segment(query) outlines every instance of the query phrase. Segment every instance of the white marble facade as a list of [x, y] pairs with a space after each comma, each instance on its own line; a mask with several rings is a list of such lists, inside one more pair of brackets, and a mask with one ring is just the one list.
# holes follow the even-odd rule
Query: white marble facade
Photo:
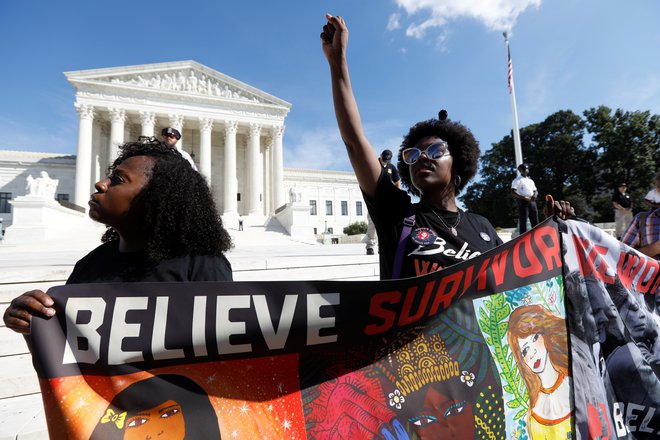
[[[322, 170], [283, 169], [283, 148], [284, 120], [291, 107], [289, 103], [193, 61], [177, 62], [68, 72], [64, 75], [77, 91], [75, 104], [78, 114], [77, 156], [24, 152], [0, 151], [0, 193], [12, 199], [27, 194], [26, 181], [28, 175], [39, 176], [43, 170], [59, 182], [56, 196], [86, 209], [90, 194], [94, 192], [93, 184], [105, 175], [108, 166], [117, 154], [119, 144], [145, 136], [159, 136], [162, 128], [170, 126], [178, 129], [182, 134], [179, 146], [193, 156], [198, 169], [210, 182], [218, 208], [228, 226], [237, 224], [239, 214], [247, 224], [261, 224], [272, 216], [293, 235], [313, 236], [329, 230], [334, 234], [341, 234], [344, 227], [353, 222], [366, 221], [367, 211], [354, 173]], [[6, 227], [12, 224], [12, 216], [9, 208], [5, 213], [0, 213]]]
[[209, 181], [216, 196], [216, 202], [223, 217], [252, 216], [257, 218], [267, 216], [287, 202], [283, 182], [283, 145], [284, 121], [292, 104], [193, 61], [177, 62], [66, 72], [66, 78], [76, 90], [75, 105], [79, 120], [74, 203], [85, 208], [94, 184], [103, 174], [117, 153], [117, 145], [127, 141], [137, 140], [139, 136], [159, 136], [163, 127], [174, 127], [182, 133], [179, 146], [192, 155], [199, 170]]
[[[367, 222], [367, 209], [354, 173], [350, 172], [285, 168], [284, 181], [288, 206], [295, 207], [296, 205], [305, 207], [305, 216], [297, 216], [296, 219], [301, 225], [292, 225], [305, 236], [305, 232], [315, 235], [321, 234], [327, 231], [333, 234], [342, 234], [344, 227], [356, 222]], [[288, 229], [287, 220], [281, 217], [278, 212], [277, 219]]]
[[24, 196], [29, 194], [27, 185], [28, 177], [38, 178], [44, 170], [50, 177], [59, 181], [53, 198], [62, 201], [72, 201], [75, 182], [75, 156], [55, 153], [45, 153], [2, 150], [0, 154], [0, 218], [5, 228], [12, 224], [13, 218], [11, 206], [9, 202], [17, 197]]

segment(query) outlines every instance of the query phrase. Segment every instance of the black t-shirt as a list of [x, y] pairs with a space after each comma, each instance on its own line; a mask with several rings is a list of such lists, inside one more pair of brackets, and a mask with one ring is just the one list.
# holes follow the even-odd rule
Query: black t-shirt
[[400, 176], [396, 167], [391, 163], [386, 163], [388, 164], [384, 167], [383, 167], [392, 182], [395, 183], [399, 181], [400, 180]]
[[[378, 183], [374, 200], [363, 194], [371, 217], [376, 227], [379, 242], [380, 262], [380, 279], [391, 279], [394, 261], [404, 220], [409, 214], [411, 205], [415, 213], [415, 223], [406, 244], [400, 278], [420, 276], [470, 259], [501, 244], [501, 240], [488, 220], [478, 214], [460, 211], [461, 220], [455, 228], [458, 233], [456, 237], [438, 220], [437, 215], [441, 216], [448, 226], [453, 226], [457, 220], [457, 213], [444, 210], [435, 210], [436, 214], [424, 203], [413, 203], [406, 192], [395, 187], [389, 180], [384, 178], [382, 172]], [[428, 244], [419, 244], [412, 240], [422, 241], [415, 237], [429, 231], [437, 238]]]
[[617, 189], [613, 194], [612, 199], [612, 201], [617, 203], [626, 209], [631, 207], [631, 201], [630, 197], [628, 193], [621, 194]]
[[156, 263], [150, 262], [145, 252], [131, 252], [125, 253], [119, 252], [118, 241], [110, 241], [99, 246], [77, 262], [72, 273], [67, 280], [67, 284], [117, 282], [150, 282], [205, 281], [232, 281], [232, 269], [228, 260], [223, 256], [210, 256], [184, 255]]

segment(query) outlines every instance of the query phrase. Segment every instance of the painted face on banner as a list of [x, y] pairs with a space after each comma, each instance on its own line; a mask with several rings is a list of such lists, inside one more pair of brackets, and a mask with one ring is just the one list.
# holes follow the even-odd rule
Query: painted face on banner
[[647, 319], [648, 317], [638, 303], [628, 297], [620, 311], [620, 315], [622, 318], [631, 335], [636, 340], [643, 339], [646, 332], [648, 323]]
[[598, 334], [598, 342], [605, 343], [607, 331], [610, 327], [615, 328], [617, 319], [617, 312], [616, 308], [609, 298], [606, 301], [605, 296], [607, 293], [601, 281], [596, 280], [592, 277], [585, 278], [589, 300], [592, 310], [592, 314], [594, 318]]
[[459, 438], [474, 438], [474, 416], [472, 405], [465, 400], [457, 401], [445, 395], [442, 391], [431, 385], [427, 387], [424, 396], [423, 406], [417, 416], [409, 418], [409, 421], [414, 428], [416, 434], [422, 439]]
[[518, 338], [520, 351], [526, 364], [532, 372], [539, 374], [545, 370], [548, 358], [548, 353], [544, 343], [544, 337], [539, 333], [535, 333], [525, 338]]
[[185, 423], [181, 407], [176, 401], [169, 400], [155, 407], [144, 410], [127, 418], [125, 427], [124, 440], [137, 440], [161, 438], [171, 440], [183, 440], [185, 437]]

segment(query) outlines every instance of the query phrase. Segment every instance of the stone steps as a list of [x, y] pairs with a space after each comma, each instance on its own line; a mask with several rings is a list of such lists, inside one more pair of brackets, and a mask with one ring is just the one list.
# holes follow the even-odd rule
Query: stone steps
[[37, 393], [0, 400], [0, 412], [2, 420], [0, 424], [0, 440], [47, 440], [48, 436], [46, 428], [46, 422], [41, 399], [41, 395]]

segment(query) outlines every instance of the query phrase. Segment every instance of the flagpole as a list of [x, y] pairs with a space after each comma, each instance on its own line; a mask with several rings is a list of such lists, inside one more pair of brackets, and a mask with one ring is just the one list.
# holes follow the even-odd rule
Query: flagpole
[[508, 83], [510, 94], [510, 98], [513, 120], [513, 131], [514, 148], [516, 167], [523, 163], [523, 159], [521, 147], [520, 135], [519, 130], [517, 109], [515, 95], [515, 91], [513, 75], [512, 63], [509, 46], [508, 33], [504, 32], [503, 34], [505, 41], [507, 56], [508, 78]]

